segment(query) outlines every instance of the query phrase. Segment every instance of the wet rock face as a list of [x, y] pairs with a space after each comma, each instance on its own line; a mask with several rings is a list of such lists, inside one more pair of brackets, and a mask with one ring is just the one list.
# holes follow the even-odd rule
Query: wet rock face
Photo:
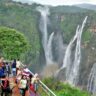
[[81, 52], [82, 50], [82, 56], [81, 61], [80, 72], [79, 85], [85, 86], [83, 87], [86, 88], [86, 86], [88, 83], [89, 74], [90, 74], [93, 64], [96, 62], [96, 41], [95, 37], [96, 39], [96, 34], [92, 33], [92, 36], [88, 43], [84, 44], [87, 46], [81, 45], [83, 46]]
[[53, 50], [54, 61], [58, 63], [56, 64], [59, 64], [59, 66], [63, 64], [63, 60], [66, 47], [66, 46], [63, 42], [63, 38], [61, 32], [59, 30], [57, 33], [56, 31], [54, 37], [53, 42], [53, 46], [52, 50], [53, 48], [52, 52]]

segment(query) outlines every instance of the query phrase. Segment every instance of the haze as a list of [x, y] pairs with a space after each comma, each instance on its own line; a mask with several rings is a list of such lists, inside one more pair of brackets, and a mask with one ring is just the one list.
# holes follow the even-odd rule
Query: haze
[[96, 4], [96, 0], [13, 0], [13, 1], [25, 3], [32, 4], [34, 2], [39, 3], [45, 5], [50, 5], [54, 6], [61, 5], [71, 5], [78, 4], [87, 3], [92, 4]]

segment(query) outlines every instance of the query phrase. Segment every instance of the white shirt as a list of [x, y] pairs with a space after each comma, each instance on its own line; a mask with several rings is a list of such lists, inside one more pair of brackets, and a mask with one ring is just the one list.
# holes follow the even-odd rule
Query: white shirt
[[16, 63], [16, 68], [20, 68], [21, 64], [20, 60], [19, 62], [18, 60]]
[[26, 88], [27, 82], [27, 80], [21, 79], [20, 82], [20, 86], [18, 87], [22, 88]]

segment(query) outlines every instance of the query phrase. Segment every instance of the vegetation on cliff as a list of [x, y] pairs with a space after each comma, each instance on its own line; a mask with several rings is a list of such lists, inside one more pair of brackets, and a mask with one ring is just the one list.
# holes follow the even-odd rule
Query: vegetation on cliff
[[51, 89], [55, 92], [56, 96], [90, 96], [90, 94], [88, 92], [80, 90], [79, 88], [71, 87], [70, 85], [66, 84], [63, 82], [57, 81], [52, 78], [46, 78], [45, 80], [44, 78], [44, 83]]

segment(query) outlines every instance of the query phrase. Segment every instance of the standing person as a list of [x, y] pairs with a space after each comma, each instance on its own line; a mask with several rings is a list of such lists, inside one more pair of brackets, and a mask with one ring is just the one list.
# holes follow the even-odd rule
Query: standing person
[[3, 62], [4, 58], [2, 57], [0, 57], [0, 67], [2, 67]]
[[4, 78], [5, 76], [4, 71], [2, 67], [0, 67], [0, 78]]
[[37, 92], [38, 88], [39, 78], [37, 72], [31, 80], [31, 83], [34, 87], [35, 94]]
[[18, 73], [18, 69], [19, 71], [22, 65], [23, 67], [23, 65], [19, 59], [16, 61], [16, 74]]
[[13, 76], [16, 76], [16, 60], [15, 58], [12, 64], [12, 72]]
[[29, 81], [31, 85], [31, 79], [32, 81], [33, 75], [31, 73], [29, 76]]
[[31, 83], [33, 76], [31, 73], [29, 76], [29, 85], [30, 91], [31, 93], [35, 93], [34, 83], [33, 85], [32, 82]]
[[25, 96], [26, 92], [27, 85], [27, 81], [26, 76], [23, 75], [19, 83], [19, 87], [21, 95], [24, 96]]
[[3, 62], [2, 67], [4, 74], [6, 77], [7, 69], [6, 71], [6, 66], [5, 62]]
[[11, 74], [10, 69], [10, 64], [9, 66], [8, 62], [6, 62], [6, 68], [7, 74], [5, 74], [9, 77], [10, 72]]
[[11, 93], [9, 85], [9, 81], [7, 77], [6, 77], [2, 80], [1, 87], [1, 91], [2, 89], [1, 96], [3, 96], [4, 93], [6, 95], [4, 96], [8, 96], [9, 93]]

